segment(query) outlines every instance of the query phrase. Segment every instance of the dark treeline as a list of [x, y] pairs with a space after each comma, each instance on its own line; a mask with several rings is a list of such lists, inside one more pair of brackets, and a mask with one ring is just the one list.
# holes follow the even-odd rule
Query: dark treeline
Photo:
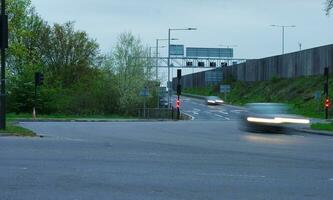
[[[154, 83], [150, 81], [152, 76], [151, 61], [137, 58], [148, 56], [148, 52], [139, 39], [135, 38], [131, 33], [120, 34], [116, 47], [107, 55], [100, 54], [98, 43], [89, 37], [86, 32], [75, 30], [75, 25], [72, 21], [64, 24], [49, 24], [39, 16], [29, 0], [8, 0], [7, 7], [10, 23], [10, 46], [8, 51], [7, 70], [7, 112], [24, 113], [31, 112], [34, 104], [34, 73], [38, 71], [43, 73], [45, 77], [44, 84], [38, 91], [37, 112], [47, 114], [55, 113], [70, 114], [124, 114], [128, 115], [136, 113], [136, 109], [141, 106], [142, 99], [138, 96], [140, 91], [146, 86], [154, 87]], [[157, 101], [151, 100], [151, 107]]]

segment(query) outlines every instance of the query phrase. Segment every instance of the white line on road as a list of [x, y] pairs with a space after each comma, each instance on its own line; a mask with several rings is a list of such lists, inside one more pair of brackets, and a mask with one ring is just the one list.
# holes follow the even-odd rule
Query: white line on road
[[245, 111], [242, 110], [233, 110], [230, 112], [238, 114]]
[[243, 174], [245, 175], [239, 174], [215, 174], [211, 173], [213, 174], [207, 173], [201, 173], [197, 175], [206, 176], [213, 176], [228, 177], [233, 177], [248, 178], [266, 178], [266, 176], [256, 175], [247, 175]]
[[216, 114], [214, 115], [221, 118], [225, 118], [223, 116]]
[[330, 178], [329, 181], [333, 181], [333, 178]]
[[230, 120], [230, 118], [216, 114], [214, 115], [221, 118], [224, 118], [226, 120]]
[[223, 111], [218, 111], [223, 114], [228, 115], [230, 113]]

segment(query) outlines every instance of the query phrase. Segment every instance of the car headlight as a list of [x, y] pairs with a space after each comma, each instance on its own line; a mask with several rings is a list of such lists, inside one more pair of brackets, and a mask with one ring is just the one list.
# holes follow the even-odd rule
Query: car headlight
[[268, 119], [270, 118], [263, 118], [249, 117], [248, 116], [247, 121], [252, 122], [260, 123], [277, 124], [287, 123], [300, 124], [309, 124], [310, 122], [310, 120], [306, 119], [301, 119], [287, 118], [283, 118], [279, 117]]

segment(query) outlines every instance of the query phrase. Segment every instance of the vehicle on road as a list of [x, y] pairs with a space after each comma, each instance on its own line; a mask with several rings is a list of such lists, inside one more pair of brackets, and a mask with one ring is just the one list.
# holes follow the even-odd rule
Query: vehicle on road
[[165, 98], [160, 98], [160, 107], [163, 108], [167, 108], [168, 106], [168, 100]]
[[251, 132], [276, 132], [283, 133], [286, 131], [287, 125], [294, 124], [308, 124], [311, 122], [307, 119], [297, 116], [288, 114], [288, 106], [284, 104], [276, 103], [252, 103], [246, 105], [246, 111], [242, 113], [241, 120], [241, 129]]
[[214, 96], [209, 96], [207, 97], [206, 98], [206, 103], [209, 105], [220, 105], [224, 103], [224, 101], [218, 97]]

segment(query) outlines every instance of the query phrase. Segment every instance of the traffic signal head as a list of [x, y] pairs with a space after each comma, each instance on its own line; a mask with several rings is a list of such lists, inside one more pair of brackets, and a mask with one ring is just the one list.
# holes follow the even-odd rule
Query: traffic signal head
[[180, 107], [180, 100], [178, 98], [176, 101], [176, 108], [179, 109]]
[[326, 67], [324, 69], [324, 76], [328, 76], [329, 74], [329, 69], [330, 68]]
[[181, 79], [182, 75], [182, 71], [183, 70], [179, 69], [177, 71], [177, 78], [180, 79]]
[[44, 75], [42, 73], [38, 72], [36, 72], [35, 75], [35, 84], [36, 86], [40, 86], [43, 85], [44, 77]]
[[325, 101], [325, 108], [328, 109], [331, 107], [331, 102], [329, 98], [328, 97]]

